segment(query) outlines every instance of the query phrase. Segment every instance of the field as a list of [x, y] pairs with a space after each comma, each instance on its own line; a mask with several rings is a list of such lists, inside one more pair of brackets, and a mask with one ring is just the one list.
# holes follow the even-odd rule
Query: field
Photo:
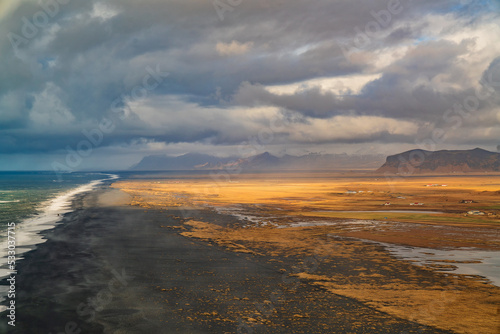
[[[265, 221], [278, 225], [285, 224], [299, 220], [306, 221], [350, 219], [375, 220], [387, 222], [398, 222], [417, 223], [412, 234], [385, 231], [383, 236], [373, 230], [369, 235], [362, 231], [344, 232], [350, 236], [361, 236], [372, 240], [397, 242], [417, 246], [470, 246], [500, 250], [498, 235], [500, 224], [500, 176], [450, 177], [422, 177], [393, 179], [366, 177], [339, 177], [335, 175], [316, 175], [309, 177], [290, 174], [284, 176], [277, 174], [249, 174], [224, 179], [215, 177], [193, 179], [153, 180], [145, 183], [136, 181], [119, 182], [119, 187], [129, 192], [142, 195], [135, 200], [140, 201], [147, 197], [147, 205], [162, 206], [183, 206], [188, 201], [190, 206], [201, 207], [210, 207], [247, 217], [255, 217], [259, 224]], [[481, 227], [482, 231], [475, 234], [449, 238], [447, 232], [452, 231], [454, 227]], [[429, 225], [444, 226], [440, 231], [432, 230], [433, 238], [429, 239]], [[470, 215], [469, 211], [479, 211], [485, 215]], [[437, 236], [441, 240], [441, 244], [432, 242]], [[414, 234], [423, 234], [419, 241]], [[474, 203], [459, 203], [470, 200]], [[423, 205], [410, 205], [413, 203], [420, 203]]]
[[[460, 333], [499, 333], [500, 325], [499, 317], [500, 289], [480, 276], [454, 274], [452, 270], [459, 263], [473, 263], [478, 260], [462, 261], [447, 259], [438, 264], [415, 265], [411, 262], [394, 258], [380, 243], [410, 247], [424, 247], [432, 249], [461, 249], [465, 247], [478, 250], [500, 251], [500, 176], [453, 176], [394, 178], [317, 174], [305, 177], [297, 174], [246, 174], [231, 177], [203, 176], [120, 181], [113, 186], [132, 195], [132, 204], [153, 209], [183, 208], [188, 209], [208, 209], [237, 218], [230, 224], [199, 221], [186, 216], [179, 228], [184, 236], [201, 240], [233, 251], [262, 256], [272, 256], [278, 262], [285, 257], [293, 256], [304, 259], [294, 270], [282, 269], [288, 273], [334, 294], [353, 298], [378, 310], [423, 324]], [[306, 258], [322, 264], [313, 270], [305, 265]]]

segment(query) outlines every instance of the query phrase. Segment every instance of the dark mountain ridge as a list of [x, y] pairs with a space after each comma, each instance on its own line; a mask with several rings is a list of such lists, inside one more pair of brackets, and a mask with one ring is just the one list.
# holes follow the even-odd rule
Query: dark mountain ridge
[[404, 152], [399, 154], [388, 156], [385, 163], [376, 171], [379, 173], [410, 174], [441, 173], [458, 173], [481, 172], [496, 172], [500, 171], [500, 153], [492, 152], [480, 148], [476, 148], [471, 150], [451, 150], [429, 151], [417, 149]]
[[151, 171], [166, 170], [215, 170], [220, 169], [257, 171], [276, 170], [325, 170], [348, 169], [374, 169], [382, 163], [384, 158], [382, 155], [362, 155], [358, 156], [343, 154], [309, 154], [301, 156], [284, 155], [283, 157], [277, 157], [267, 152], [260, 154], [245, 158], [232, 157], [222, 158], [204, 154], [190, 153], [175, 157], [164, 155], [154, 155], [145, 157], [137, 164], [129, 168], [132, 170], [147, 170]]

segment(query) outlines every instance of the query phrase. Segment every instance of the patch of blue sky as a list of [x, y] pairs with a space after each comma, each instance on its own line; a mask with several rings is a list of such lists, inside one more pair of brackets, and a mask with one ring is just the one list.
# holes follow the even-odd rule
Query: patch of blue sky
[[483, 14], [488, 13], [498, 8], [499, 1], [489, 0], [463, 0], [458, 3], [453, 4], [449, 9], [450, 12], [454, 12], [461, 16], [466, 15], [475, 16], [479, 14]]
[[416, 45], [432, 41], [436, 41], [437, 39], [436, 37], [427, 35], [426, 35], [418, 37], [414, 40], [413, 44]]

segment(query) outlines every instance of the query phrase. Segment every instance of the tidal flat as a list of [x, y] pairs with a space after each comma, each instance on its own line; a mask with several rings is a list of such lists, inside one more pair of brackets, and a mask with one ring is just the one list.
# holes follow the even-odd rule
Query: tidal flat
[[[317, 175], [310, 177], [298, 174], [274, 174], [237, 175], [224, 179], [209, 176], [193, 178], [166, 178], [120, 181], [112, 186], [131, 195], [131, 206], [159, 210], [179, 210], [179, 225], [164, 228], [175, 229], [184, 237], [238, 254], [243, 254], [273, 265], [282, 264], [279, 270], [289, 279], [298, 279], [301, 284], [320, 288], [327, 296], [348, 298], [389, 316], [414, 323], [433, 332], [438, 329], [458, 333], [498, 333], [500, 328], [500, 296], [498, 263], [487, 260], [500, 252], [500, 222], [499, 211], [500, 177], [492, 175], [416, 177], [390, 179], [374, 176]], [[240, 324], [252, 328], [271, 328], [279, 318], [274, 307], [265, 314], [251, 310], [240, 315]], [[198, 219], [182, 214], [193, 210], [207, 210], [226, 218], [224, 222]], [[303, 320], [328, 315], [312, 308], [305, 312], [293, 314], [294, 320]], [[465, 272], [457, 269], [471, 264], [483, 264], [483, 270]], [[361, 328], [367, 324], [354, 321]], [[412, 251], [420, 256], [410, 257]]]

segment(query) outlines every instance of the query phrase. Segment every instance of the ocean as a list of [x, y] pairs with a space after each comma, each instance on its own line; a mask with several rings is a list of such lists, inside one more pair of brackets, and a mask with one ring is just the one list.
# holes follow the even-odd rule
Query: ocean
[[[15, 225], [14, 234], [11, 233], [11, 240], [15, 240], [15, 253], [16, 261], [21, 260], [25, 252], [35, 248], [37, 244], [43, 243], [44, 239], [38, 232], [54, 227], [62, 219], [62, 215], [71, 210], [71, 201], [79, 194], [90, 191], [106, 180], [117, 179], [118, 175], [99, 173], [68, 173], [59, 178], [52, 172], [0, 172], [0, 279], [6, 277], [10, 272], [7, 255], [8, 247], [8, 226]], [[6, 293], [5, 286], [0, 286], [0, 301], [4, 298]]]

